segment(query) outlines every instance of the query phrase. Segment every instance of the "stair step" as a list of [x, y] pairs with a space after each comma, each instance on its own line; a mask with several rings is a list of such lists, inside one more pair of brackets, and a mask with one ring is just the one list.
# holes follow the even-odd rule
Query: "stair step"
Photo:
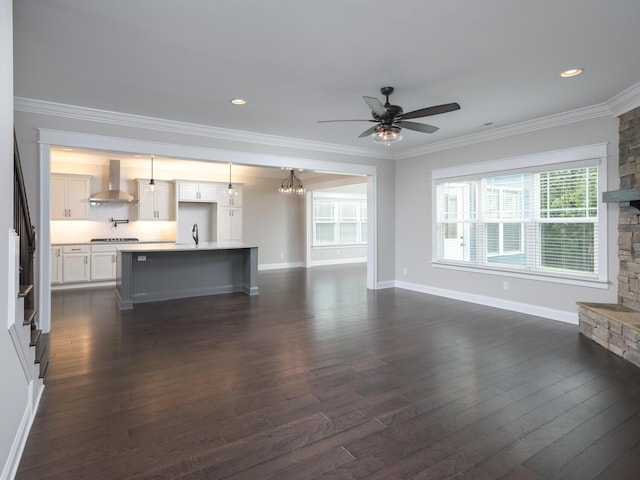
[[33, 289], [33, 285], [20, 285], [18, 295], [20, 297], [26, 297]]
[[40, 363], [39, 376], [40, 379], [43, 379], [45, 376], [49, 365], [49, 361], [48, 360], [44, 363]]
[[42, 332], [42, 330], [38, 329], [31, 331], [31, 337], [30, 346], [37, 346], [40, 340]]
[[36, 354], [35, 363], [37, 364], [47, 360], [45, 356], [47, 352], [47, 350], [46, 346], [42, 345], [37, 345], [36, 348]]
[[24, 316], [23, 325], [28, 325], [33, 324], [37, 314], [37, 310], [33, 309], [29, 309], [24, 311]]

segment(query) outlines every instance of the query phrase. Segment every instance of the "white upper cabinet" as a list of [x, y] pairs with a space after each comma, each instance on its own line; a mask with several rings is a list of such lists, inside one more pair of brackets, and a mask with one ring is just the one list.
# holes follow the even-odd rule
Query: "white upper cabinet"
[[174, 194], [175, 186], [174, 182], [169, 181], [155, 180], [156, 185], [153, 192], [148, 191], [148, 180], [138, 179], [138, 220], [162, 220], [167, 221], [174, 220]]
[[51, 220], [75, 220], [88, 219], [89, 215], [90, 176], [72, 175], [52, 174], [51, 179], [51, 193], [50, 198]]
[[215, 183], [203, 182], [179, 181], [178, 184], [178, 201], [214, 203], [218, 202], [219, 185]]

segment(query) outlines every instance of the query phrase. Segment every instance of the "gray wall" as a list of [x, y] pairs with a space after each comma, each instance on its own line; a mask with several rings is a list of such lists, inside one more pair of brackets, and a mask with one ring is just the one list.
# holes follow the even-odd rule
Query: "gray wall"
[[[424, 291], [434, 288], [456, 291], [469, 298], [474, 295], [569, 312], [577, 312], [575, 301], [604, 302], [616, 303], [616, 280], [618, 269], [616, 254], [618, 206], [612, 205], [608, 206], [608, 277], [610, 285], [608, 289], [584, 287], [463, 271], [450, 270], [432, 267], [432, 200], [431, 173], [434, 169], [513, 157], [605, 142], [609, 142], [608, 189], [616, 189], [618, 184], [617, 119], [612, 117], [599, 118], [434, 153], [415, 158], [397, 161], [396, 180], [396, 277], [399, 281], [410, 283], [415, 288], [425, 287]], [[503, 291], [503, 281], [509, 281], [509, 291]], [[403, 274], [403, 268], [407, 268], [407, 275]]]
[[304, 226], [304, 196], [291, 196], [283, 195], [278, 192], [281, 180], [268, 178], [245, 177], [240, 181], [244, 181], [243, 220], [243, 240], [248, 243], [253, 243], [259, 245], [259, 263], [261, 267], [272, 265], [289, 264], [302, 265], [304, 256], [305, 231]]
[[25, 431], [22, 422], [29, 407], [29, 387], [7, 329], [9, 302], [15, 302], [15, 298], [9, 298], [8, 291], [9, 266], [8, 262], [9, 232], [13, 227], [13, 88], [12, 17], [12, 0], [0, 0], [0, 66], [0, 134], [0, 194], [2, 198], [0, 205], [0, 266], [0, 305], [2, 313], [0, 321], [2, 325], [0, 332], [0, 378], [2, 382], [2, 394], [0, 394], [0, 471], [0, 475], [9, 475], [11, 466], [7, 462], [16, 458], [9, 458], [16, 438]]

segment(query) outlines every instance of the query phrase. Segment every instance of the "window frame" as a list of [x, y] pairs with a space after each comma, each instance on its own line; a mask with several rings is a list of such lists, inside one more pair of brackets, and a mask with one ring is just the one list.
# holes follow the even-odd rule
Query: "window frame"
[[[363, 224], [368, 224], [367, 200], [366, 195], [339, 193], [312, 192], [311, 201], [311, 249], [334, 248], [365, 247], [368, 243], [366, 235], [362, 235], [362, 228]], [[334, 202], [333, 207], [334, 215], [332, 221], [321, 222], [317, 222], [315, 213], [316, 209], [316, 200], [324, 200]], [[334, 243], [327, 243], [317, 244], [316, 229], [317, 223], [334, 223]], [[356, 224], [355, 230], [357, 241], [345, 243], [341, 241], [341, 224]], [[342, 221], [341, 204], [348, 204], [353, 203], [358, 204], [355, 217], [350, 217]]]
[[[607, 143], [597, 144], [504, 159], [437, 169], [432, 170], [431, 186], [432, 192], [432, 219], [431, 223], [432, 237], [431, 265], [435, 268], [445, 268], [494, 275], [498, 275], [540, 280], [544, 281], [601, 288], [608, 288], [608, 252], [607, 205], [601, 201], [602, 193], [607, 190], [607, 174], [608, 166]], [[584, 168], [598, 165], [598, 201], [597, 205], [598, 255], [594, 260], [597, 264], [597, 274], [591, 275], [587, 274], [559, 273], [522, 270], [500, 265], [474, 264], [463, 261], [438, 259], [438, 233], [437, 184], [446, 181], [462, 181], [484, 177], [501, 176], [526, 172], [537, 173], [554, 170]]]

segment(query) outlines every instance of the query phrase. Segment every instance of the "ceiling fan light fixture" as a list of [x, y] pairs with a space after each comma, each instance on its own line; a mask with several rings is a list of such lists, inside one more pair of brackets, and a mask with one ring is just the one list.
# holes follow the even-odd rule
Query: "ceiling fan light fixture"
[[392, 143], [402, 140], [401, 128], [396, 126], [391, 126], [387, 127], [382, 127], [377, 130], [373, 135], [373, 141], [378, 144], [383, 144], [388, 146]]

